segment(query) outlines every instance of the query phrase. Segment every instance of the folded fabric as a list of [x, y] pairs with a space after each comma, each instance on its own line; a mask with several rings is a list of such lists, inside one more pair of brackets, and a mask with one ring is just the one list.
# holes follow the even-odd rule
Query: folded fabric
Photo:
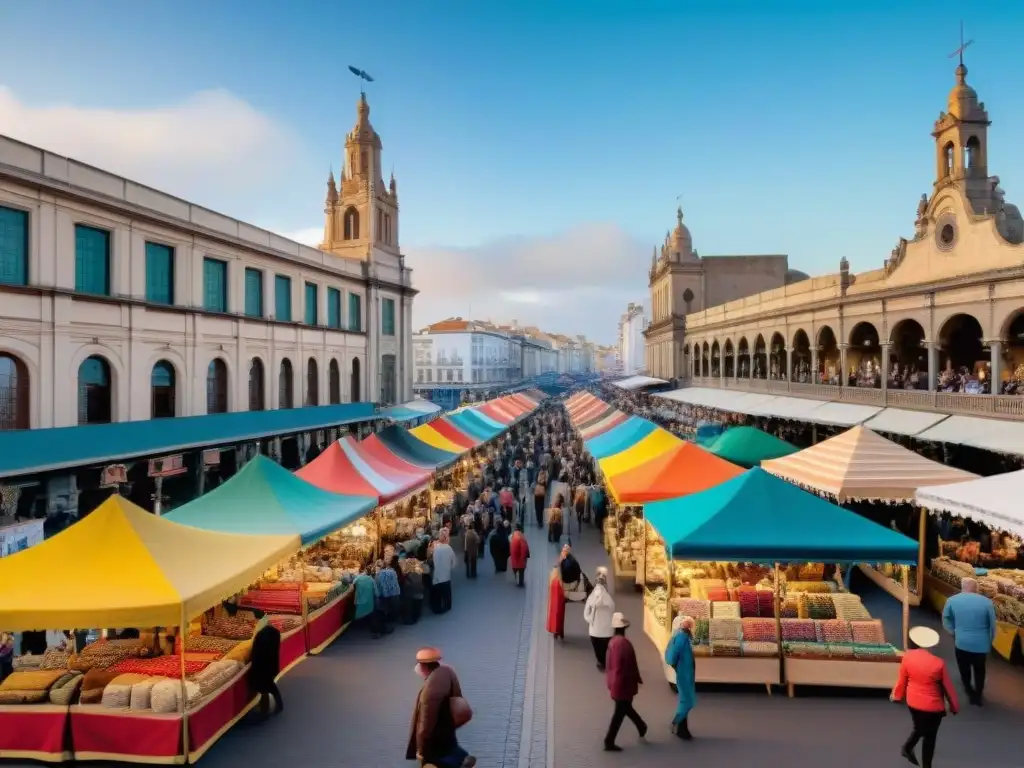
[[816, 642], [816, 630], [813, 620], [807, 619], [781, 619], [782, 637], [783, 641], [799, 641]]
[[[163, 677], [180, 680], [182, 662], [180, 656], [173, 655], [147, 659], [125, 659], [110, 669], [116, 673], [135, 673], [150, 676]], [[191, 660], [186, 653], [185, 668], [186, 676], [191, 676], [200, 672], [209, 664], [209, 660]]]
[[26, 692], [41, 691], [46, 696], [51, 686], [67, 674], [67, 670], [60, 669], [54, 670], [45, 670], [41, 670], [12, 672], [0, 685], [0, 691], [11, 690]]
[[[208, 635], [191, 635], [185, 639], [185, 648], [188, 653], [212, 653], [222, 655], [227, 653], [240, 641], [236, 640]], [[174, 653], [181, 654], [181, 637], [175, 639]]]
[[883, 623], [878, 619], [864, 621], [851, 621], [850, 626], [852, 641], [857, 644], [876, 645], [885, 645], [885, 636]]
[[742, 620], [742, 634], [744, 641], [757, 642], [778, 642], [777, 626], [774, 618], [770, 619], [766, 618], [746, 618]]
[[849, 622], [842, 620], [832, 619], [830, 620], [818, 620], [814, 621], [816, 638], [817, 642], [822, 643], [849, 643], [853, 642], [853, 636]]

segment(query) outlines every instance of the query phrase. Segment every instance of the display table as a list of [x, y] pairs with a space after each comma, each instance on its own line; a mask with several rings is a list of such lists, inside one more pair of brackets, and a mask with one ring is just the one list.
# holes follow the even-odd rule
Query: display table
[[[772, 686], [780, 684], [779, 658], [775, 657], [713, 657], [696, 655], [695, 660], [695, 683], [754, 685], [765, 685], [768, 694], [772, 695]], [[644, 608], [644, 630], [657, 649], [661, 659], [666, 679], [673, 687], [676, 682], [675, 670], [664, 661], [664, 657], [671, 633], [657, 621], [650, 611]]]
[[307, 653], [306, 645], [307, 641], [306, 627], [303, 625], [282, 634], [280, 649], [280, 671], [278, 679], [289, 671], [306, 657]]
[[259, 696], [252, 693], [248, 678], [249, 667], [247, 664], [235, 677], [188, 714], [188, 728], [189, 736], [188, 761], [193, 763], [197, 761], [226, 733], [252, 709], [259, 702]]
[[[904, 589], [903, 585], [882, 573], [869, 565], [861, 564], [857, 566], [861, 572], [880, 588], [895, 598], [902, 601]], [[921, 596], [911, 591], [908, 596], [908, 605], [912, 607], [917, 607], [921, 605]]]
[[178, 713], [159, 714], [144, 710], [136, 711], [110, 708], [97, 704], [71, 706], [70, 710], [71, 736], [75, 761], [95, 760], [155, 764], [184, 764], [186, 760], [182, 743], [182, 715]]
[[307, 616], [306, 633], [306, 647], [310, 655], [317, 655], [325, 649], [346, 630], [350, 622], [354, 607], [354, 590], [351, 588], [342, 595], [331, 602], [312, 612]]
[[819, 659], [786, 657], [785, 662], [785, 671], [788, 694], [793, 698], [795, 685], [804, 685], [828, 687], [843, 687], [892, 689], [897, 682], [900, 666], [898, 662], [863, 661], [840, 659]]
[[49, 704], [33, 704], [29, 705], [0, 705], [0, 759], [35, 760], [45, 762], [62, 762], [72, 759], [72, 754], [66, 739], [66, 732], [69, 715], [69, 707]]

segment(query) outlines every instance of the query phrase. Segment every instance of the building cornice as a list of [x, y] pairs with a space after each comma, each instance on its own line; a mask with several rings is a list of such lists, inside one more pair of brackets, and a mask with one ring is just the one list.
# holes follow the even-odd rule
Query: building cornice
[[667, 317], [651, 324], [645, 329], [642, 332], [645, 338], [649, 338], [665, 330], [685, 330], [686, 327], [685, 316], [673, 313]]

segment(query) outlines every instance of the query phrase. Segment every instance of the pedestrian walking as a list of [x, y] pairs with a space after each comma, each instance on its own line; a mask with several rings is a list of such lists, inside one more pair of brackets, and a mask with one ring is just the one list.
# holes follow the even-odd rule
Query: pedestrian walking
[[452, 592], [451, 583], [452, 573], [457, 561], [455, 554], [449, 542], [450, 538], [448, 529], [442, 529], [438, 535], [438, 539], [434, 546], [432, 557], [433, 558], [432, 569], [433, 578], [431, 587], [437, 596], [437, 613], [444, 613], [450, 610], [452, 606]]
[[559, 567], [555, 566], [552, 570], [549, 581], [549, 587], [548, 606], [546, 627], [547, 631], [553, 635], [555, 639], [564, 639], [565, 610], [566, 598]]
[[509, 520], [503, 520], [497, 527], [494, 533], [490, 539], [490, 552], [495, 565], [495, 571], [498, 573], [503, 573], [507, 571], [510, 554], [510, 543], [511, 525]]
[[972, 705], [983, 706], [983, 695], [986, 677], [986, 661], [996, 634], [996, 618], [993, 602], [978, 593], [978, 582], [973, 578], [964, 578], [961, 583], [961, 592], [949, 598], [944, 606], [942, 620], [944, 628], [953, 635], [956, 661], [963, 686]]
[[399, 617], [401, 606], [401, 587], [395, 565], [379, 559], [376, 564], [376, 574], [375, 579], [377, 590], [378, 605], [386, 633], [396, 623]]
[[472, 714], [463, 695], [459, 680], [453, 668], [441, 664], [442, 655], [437, 648], [421, 648], [416, 655], [416, 672], [424, 681], [415, 703], [405, 759], [417, 760], [422, 767], [431, 766], [438, 768], [474, 768], [477, 759], [469, 754], [458, 744], [457, 729], [470, 720]]
[[383, 632], [382, 621], [378, 609], [377, 601], [379, 592], [376, 581], [367, 572], [365, 568], [361, 568], [353, 583], [355, 612], [354, 620], [357, 624], [367, 626], [374, 640], [379, 638]]
[[466, 530], [464, 541], [464, 559], [467, 578], [474, 579], [477, 577], [477, 563], [481, 540], [479, 534], [472, 527]]
[[283, 712], [284, 704], [276, 679], [280, 671], [280, 656], [281, 632], [269, 622], [269, 617], [257, 610], [252, 612], [257, 619], [253, 635], [249, 675], [249, 680], [252, 691], [260, 696], [259, 706], [260, 714], [264, 717], [271, 715], [271, 699], [273, 699], [275, 715]]
[[542, 528], [544, 525], [544, 511], [546, 504], [547, 492], [548, 474], [546, 470], [542, 469], [537, 476], [537, 480], [534, 486], [534, 504], [537, 526]]
[[604, 671], [606, 667], [606, 658], [608, 645], [614, 633], [612, 625], [612, 619], [615, 612], [615, 603], [607, 588], [608, 570], [600, 566], [595, 573], [595, 586], [584, 606], [584, 618], [588, 625], [588, 631], [596, 658], [598, 670]]
[[617, 752], [622, 750], [615, 742], [623, 721], [627, 718], [636, 726], [641, 740], [646, 736], [648, 726], [633, 706], [633, 700], [638, 693], [642, 681], [634, 648], [625, 635], [630, 622], [622, 614], [618, 612], [613, 615], [612, 622], [614, 633], [608, 647], [606, 663], [606, 680], [609, 692], [614, 703], [614, 710], [604, 742], [604, 751]]
[[677, 694], [677, 708], [672, 721], [673, 732], [682, 740], [692, 740], [692, 735], [688, 726], [688, 716], [696, 702], [695, 673], [695, 659], [692, 647], [693, 634], [695, 627], [695, 620], [689, 616], [677, 616], [673, 623], [672, 635], [665, 653], [665, 662], [675, 670]]
[[523, 530], [523, 524], [521, 523], [516, 525], [516, 529], [512, 536], [510, 543], [510, 563], [516, 582], [517, 587], [524, 588], [525, 572], [530, 554], [529, 545], [525, 537]]
[[[902, 756], [911, 763], [926, 768], [932, 768], [938, 731], [948, 709], [953, 715], [958, 714], [959, 708], [957, 697], [944, 661], [929, 651], [939, 644], [940, 636], [934, 629], [918, 626], [909, 631], [910, 648], [904, 655], [900, 665], [898, 679], [890, 697], [892, 701], [906, 701], [913, 723], [913, 730], [901, 750]], [[921, 763], [917, 760], [915, 749], [919, 741], [922, 742]]]

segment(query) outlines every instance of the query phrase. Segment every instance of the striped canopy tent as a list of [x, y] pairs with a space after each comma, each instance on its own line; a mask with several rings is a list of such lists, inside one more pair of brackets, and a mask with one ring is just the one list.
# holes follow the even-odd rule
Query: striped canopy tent
[[534, 387], [523, 391], [522, 394], [532, 399], [538, 405], [548, 398], [548, 395], [539, 389]]
[[611, 413], [598, 421], [591, 424], [579, 430], [581, 437], [585, 443], [616, 427], [621, 424], [629, 418], [629, 414], [615, 408]]
[[857, 500], [912, 502], [919, 487], [961, 482], [976, 479], [977, 475], [933, 461], [882, 437], [869, 429], [857, 426], [841, 434], [786, 457], [762, 462], [763, 469], [798, 486], [827, 494], [842, 502]]
[[421, 470], [416, 475], [393, 469], [365, 457], [358, 448], [359, 442], [348, 436], [331, 444], [321, 455], [295, 473], [299, 477], [318, 488], [335, 493], [362, 496], [376, 496], [380, 504], [384, 504], [403, 497], [428, 479], [430, 474]]
[[443, 416], [409, 431], [423, 442], [436, 448], [450, 452], [461, 454], [479, 445], [482, 441], [458, 428], [447, 416]]
[[412, 462], [381, 441], [376, 434], [372, 434], [360, 441], [354, 441], [354, 447], [359, 453], [362, 458], [375, 468], [384, 468], [418, 478], [429, 478], [432, 472], [432, 468], [421, 466]]
[[378, 503], [377, 495], [357, 496], [335, 494], [308, 483], [265, 456], [257, 455], [238, 472], [218, 487], [164, 516], [169, 521], [209, 531], [240, 534], [281, 535], [299, 535], [303, 545], [309, 545], [369, 513]]
[[599, 401], [599, 399], [588, 392], [582, 393], [581, 397], [573, 402], [567, 404], [566, 409], [572, 421], [580, 411], [585, 409], [592, 405], [595, 401]]
[[742, 474], [743, 469], [710, 453], [697, 445], [681, 440], [676, 446], [658, 456], [608, 478], [607, 485], [612, 496], [619, 504], [639, 504], [673, 498], [703, 491]]
[[610, 478], [627, 471], [658, 457], [676, 447], [682, 442], [678, 437], [661, 428], [657, 428], [622, 450], [610, 456], [600, 459], [598, 463], [604, 478]]
[[473, 409], [506, 426], [511, 425], [517, 418], [516, 413], [510, 411], [498, 400], [492, 400]]
[[391, 452], [405, 461], [430, 473], [454, 463], [462, 452], [461, 450], [451, 451], [440, 449], [430, 445], [403, 428], [392, 425], [369, 437], [364, 442], [381, 443]]
[[588, 451], [594, 459], [599, 460], [616, 454], [632, 446], [658, 428], [654, 423], [639, 417], [631, 416], [616, 427], [597, 437], [585, 444]]
[[601, 400], [595, 398], [592, 402], [582, 408], [577, 410], [571, 417], [572, 423], [577, 426], [588, 421], [608, 408], [608, 404]]
[[603, 406], [597, 413], [589, 413], [585, 419], [582, 419], [574, 425], [577, 430], [581, 432], [589, 426], [597, 423], [618, 410], [613, 406], [602, 403]]
[[508, 410], [516, 414], [517, 419], [523, 418], [531, 413], [536, 408], [535, 404], [527, 399], [520, 399], [515, 394], [511, 394], [498, 399], [499, 402]]
[[482, 443], [492, 440], [504, 432], [506, 427], [500, 423], [473, 409], [464, 409], [446, 416], [450, 421], [459, 429], [468, 436], [472, 436]]
[[509, 399], [524, 409], [524, 412], [529, 413], [536, 409], [539, 404], [531, 398], [521, 393], [514, 393], [509, 396]]
[[398, 405], [392, 406], [381, 411], [380, 416], [400, 423], [418, 420], [442, 410], [440, 406], [427, 400], [418, 399]]
[[596, 398], [593, 394], [587, 391], [583, 391], [574, 395], [567, 400], [565, 404], [567, 409], [572, 410], [586, 404]]

